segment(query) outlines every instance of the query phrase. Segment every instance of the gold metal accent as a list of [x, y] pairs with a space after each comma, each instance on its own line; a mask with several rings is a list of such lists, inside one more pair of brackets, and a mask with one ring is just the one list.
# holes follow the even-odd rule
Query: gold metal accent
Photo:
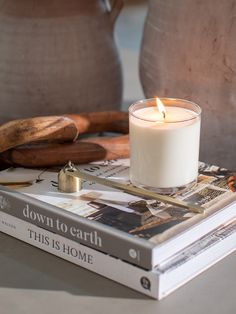
[[[108, 179], [95, 176], [86, 173], [80, 170], [70, 163], [62, 170], [67, 175], [79, 179], [78, 191], [82, 189], [82, 182], [87, 181], [96, 183], [113, 188], [117, 189], [130, 194], [152, 199], [173, 205], [185, 208], [194, 213], [200, 213], [202, 214], [206, 211], [203, 207], [188, 203], [174, 198], [170, 196], [163, 195], [155, 193], [154, 192], [139, 188], [132, 185], [127, 185], [113, 181]], [[69, 165], [73, 167], [71, 169]]]
[[58, 187], [59, 191], [67, 193], [72, 193], [80, 191], [82, 188], [82, 180], [78, 177], [73, 176], [70, 174], [78, 170], [77, 169], [70, 161], [63, 169], [62, 168], [58, 175]]
[[12, 188], [14, 189], [15, 188], [19, 188], [28, 187], [32, 185], [33, 185], [33, 181], [15, 181], [17, 182], [11, 181], [0, 181], [0, 185]]

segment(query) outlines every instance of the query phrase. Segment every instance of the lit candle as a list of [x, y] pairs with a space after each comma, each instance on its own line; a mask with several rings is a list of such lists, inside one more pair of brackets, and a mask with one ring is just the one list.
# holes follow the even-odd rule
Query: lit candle
[[161, 99], [151, 99], [140, 101], [132, 105], [129, 110], [130, 114], [130, 143], [131, 149], [130, 176], [131, 182], [135, 185], [144, 187], [155, 190], [162, 193], [170, 193], [178, 189], [184, 188], [196, 181], [198, 173], [199, 143], [200, 137], [200, 118], [201, 110], [199, 106], [189, 101], [178, 99], [165, 98]]

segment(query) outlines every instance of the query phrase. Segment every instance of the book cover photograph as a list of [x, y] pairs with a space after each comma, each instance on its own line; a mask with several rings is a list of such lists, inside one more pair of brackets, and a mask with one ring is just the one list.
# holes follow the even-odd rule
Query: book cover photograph
[[[61, 208], [72, 213], [114, 228], [140, 238], [146, 239], [158, 244], [167, 234], [186, 223], [190, 223], [195, 217], [200, 215], [189, 211], [188, 209], [166, 204], [155, 200], [149, 200], [121, 192], [93, 183], [85, 182], [82, 191], [71, 194], [58, 192], [57, 185], [57, 172], [45, 170], [35, 170], [20, 168], [10, 168], [0, 173], [0, 182], [11, 182], [11, 187], [24, 194]], [[235, 191], [235, 174], [230, 172], [225, 169], [204, 163], [200, 163], [198, 181], [191, 189], [174, 194], [173, 197], [204, 207], [207, 210], [222, 201], [223, 202], [233, 195]], [[129, 160], [109, 161], [107, 162], [100, 162], [80, 167], [84, 172], [129, 184]], [[32, 213], [29, 208], [24, 210], [24, 216], [33, 220], [42, 219], [37, 213]], [[7, 205], [7, 200], [2, 195], [0, 198], [0, 209], [3, 210]]]

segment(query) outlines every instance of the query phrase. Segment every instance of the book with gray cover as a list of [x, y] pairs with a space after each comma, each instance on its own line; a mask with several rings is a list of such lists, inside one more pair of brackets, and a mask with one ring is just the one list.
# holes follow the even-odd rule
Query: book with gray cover
[[[8, 214], [87, 246], [119, 258], [146, 269], [151, 269], [212, 230], [236, 216], [236, 207], [235, 179], [234, 175], [225, 169], [200, 163], [198, 182], [193, 188], [173, 196], [202, 206], [207, 209], [205, 214], [195, 214], [185, 209], [151, 200], [144, 199], [89, 182], [84, 183], [83, 190], [77, 193], [69, 194], [58, 192], [56, 185], [57, 173], [49, 170], [35, 170], [19, 168], [11, 168], [0, 173], [0, 182], [25, 182], [25, 184], [16, 184], [17, 190], [2, 187], [0, 191], [0, 210]], [[118, 161], [94, 163], [82, 167], [85, 172], [129, 184], [129, 160], [118, 160]]]
[[152, 270], [146, 270], [106, 254], [73, 241], [10, 215], [0, 211], [0, 231], [54, 255], [122, 284], [153, 298], [158, 299], [162, 299], [175, 290], [213, 265], [236, 249], [236, 219], [232, 220], [225, 224], [213, 230], [174, 255]]

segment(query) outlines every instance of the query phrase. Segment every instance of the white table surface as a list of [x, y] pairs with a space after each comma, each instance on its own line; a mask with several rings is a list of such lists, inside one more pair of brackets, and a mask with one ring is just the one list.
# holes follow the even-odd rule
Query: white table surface
[[116, 283], [56, 257], [10, 237], [0, 232], [0, 314], [55, 314], [68, 314], [72, 313], [81, 314], [105, 313], [120, 314], [132, 313], [139, 314], [163, 314], [193, 314], [197, 313], [232, 314], [236, 313], [236, 254], [232, 254], [221, 261], [166, 298], [161, 301], [156, 301]]

